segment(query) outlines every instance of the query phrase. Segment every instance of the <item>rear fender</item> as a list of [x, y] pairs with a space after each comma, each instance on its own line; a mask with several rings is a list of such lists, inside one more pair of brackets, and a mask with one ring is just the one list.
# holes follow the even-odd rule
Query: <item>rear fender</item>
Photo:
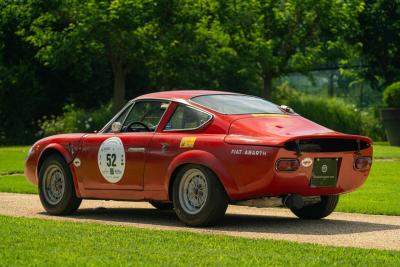
[[208, 168], [216, 174], [225, 190], [229, 198], [238, 192], [238, 187], [232, 176], [229, 173], [223, 165], [221, 161], [212, 154], [208, 152], [200, 150], [192, 150], [182, 153], [175, 157], [169, 166], [166, 175], [165, 180], [166, 182], [164, 186], [167, 191], [169, 196], [171, 196], [172, 191], [172, 184], [173, 180], [176, 170], [182, 166], [186, 164], [196, 164], [204, 166]]

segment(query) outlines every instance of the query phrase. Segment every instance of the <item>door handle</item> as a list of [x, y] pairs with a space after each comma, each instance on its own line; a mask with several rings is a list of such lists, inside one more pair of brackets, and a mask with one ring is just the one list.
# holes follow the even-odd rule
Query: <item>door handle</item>
[[127, 150], [127, 152], [132, 153], [143, 153], [145, 152], [145, 148], [141, 147], [129, 147]]
[[163, 152], [167, 150], [169, 146], [169, 144], [167, 143], [161, 143], [161, 151], [163, 151]]

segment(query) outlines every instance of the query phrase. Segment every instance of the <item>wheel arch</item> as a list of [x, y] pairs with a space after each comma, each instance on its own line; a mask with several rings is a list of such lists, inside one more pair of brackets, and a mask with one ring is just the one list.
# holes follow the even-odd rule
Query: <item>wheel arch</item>
[[39, 175], [40, 169], [44, 161], [47, 157], [51, 155], [56, 154], [62, 157], [65, 161], [67, 165], [68, 166], [72, 177], [76, 195], [80, 198], [81, 196], [79, 189], [78, 184], [77, 178], [73, 169], [70, 164], [73, 160], [73, 157], [62, 145], [53, 143], [46, 146], [42, 151], [39, 157], [37, 167], [36, 174], [39, 180]]
[[175, 180], [180, 169], [186, 165], [191, 164], [200, 165], [208, 169], [216, 175], [218, 179], [226, 193], [229, 199], [233, 199], [232, 195], [235, 195], [238, 191], [238, 187], [232, 176], [229, 173], [220, 160], [219, 160], [212, 154], [208, 152], [200, 150], [191, 150], [186, 152], [179, 154], [171, 163], [168, 168], [166, 176], [166, 182], [165, 187], [168, 193], [169, 200], [173, 199], [172, 198], [172, 189], [174, 181]]

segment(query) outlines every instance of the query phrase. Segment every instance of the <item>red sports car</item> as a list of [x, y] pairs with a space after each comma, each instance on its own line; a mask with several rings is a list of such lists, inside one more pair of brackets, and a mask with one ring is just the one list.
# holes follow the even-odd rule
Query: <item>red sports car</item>
[[174, 209], [180, 220], [191, 226], [209, 225], [218, 222], [225, 213], [228, 204], [267, 207], [284, 205], [300, 218], [315, 219], [326, 217], [335, 209], [340, 194], [352, 191], [361, 186], [367, 178], [372, 162], [372, 140], [366, 137], [339, 133], [324, 127], [302, 117], [286, 106], [279, 106], [258, 97], [234, 93], [214, 91], [169, 91], [144, 95], [132, 100], [105, 125], [99, 132], [82, 134], [63, 134], [45, 138], [33, 144], [26, 161], [25, 174], [32, 183], [38, 186], [40, 199], [46, 211], [53, 215], [69, 214], [77, 210], [82, 199], [95, 199], [148, 201], [157, 209]]

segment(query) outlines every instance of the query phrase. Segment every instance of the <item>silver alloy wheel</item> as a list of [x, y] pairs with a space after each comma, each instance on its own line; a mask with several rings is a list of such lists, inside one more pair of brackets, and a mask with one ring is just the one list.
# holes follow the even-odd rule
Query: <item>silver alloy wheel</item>
[[43, 193], [46, 200], [49, 204], [54, 205], [58, 204], [61, 200], [64, 194], [65, 188], [65, 179], [64, 174], [62, 170], [58, 165], [54, 164], [48, 166], [43, 176], [43, 180], [42, 187]]
[[179, 201], [184, 211], [189, 214], [193, 215], [199, 213], [204, 206], [206, 202], [208, 194], [208, 187], [207, 180], [203, 172], [198, 169], [193, 168], [186, 171], [183, 175], [179, 185]]

